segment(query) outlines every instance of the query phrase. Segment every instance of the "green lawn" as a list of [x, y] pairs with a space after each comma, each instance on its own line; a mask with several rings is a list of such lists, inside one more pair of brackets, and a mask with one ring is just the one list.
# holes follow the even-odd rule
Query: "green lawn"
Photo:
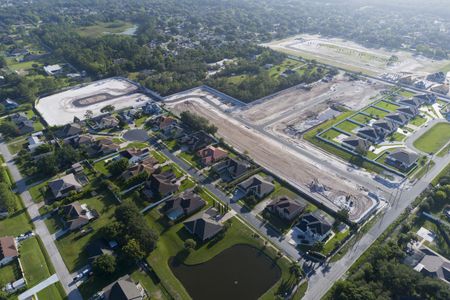
[[[168, 229], [165, 228], [158, 212], [154, 210], [147, 214], [146, 218], [153, 228], [157, 229], [161, 234], [156, 250], [151, 253], [147, 260], [152, 267], [161, 279], [162, 283], [174, 299], [190, 299], [190, 297], [185, 289], [171, 271], [168, 263], [170, 258], [180, 253], [183, 249], [183, 243], [185, 239], [191, 238], [190, 234], [186, 231], [181, 223], [175, 225]], [[199, 245], [184, 261], [185, 264], [197, 264], [205, 262], [209, 260], [231, 246], [238, 244], [248, 244], [260, 248], [262, 247], [262, 242], [259, 238], [255, 238], [252, 231], [238, 220], [233, 218], [232, 226], [226, 234], [224, 238], [219, 241], [212, 241]], [[289, 263], [285, 258], [276, 260], [283, 272], [282, 279], [263, 296], [262, 299], [274, 299], [277, 290], [282, 280], [286, 280], [290, 279], [289, 268]], [[275, 258], [276, 254], [274, 251], [264, 250], [270, 257]]]
[[29, 191], [34, 202], [37, 203], [44, 201], [45, 197], [45, 192], [47, 185], [48, 181], [45, 181], [30, 188]]
[[333, 129], [329, 129], [320, 135], [321, 137], [333, 142], [337, 142], [333, 140], [340, 135], [342, 135], [342, 133], [338, 131]]
[[0, 267], [0, 286], [3, 287], [8, 283], [13, 282], [21, 278], [22, 277], [21, 275], [19, 266], [17, 260], [16, 260], [3, 267]]
[[109, 176], [110, 174], [107, 167], [107, 162], [106, 164], [105, 160], [100, 160], [102, 161], [99, 161], [94, 164], [94, 168], [99, 172], [104, 175]]
[[353, 120], [362, 124], [368, 124], [371, 120], [372, 118], [368, 116], [361, 114], [357, 114], [351, 118]]
[[389, 137], [388, 138], [389, 141], [399, 141], [399, 142], [403, 141], [406, 137], [407, 136], [398, 132], [396, 132]]
[[428, 153], [436, 153], [447, 144], [450, 140], [450, 123], [438, 123], [431, 128], [420, 137], [414, 142], [414, 146], [421, 151]]
[[415, 126], [420, 126], [426, 122], [427, 120], [428, 119], [418, 116], [415, 117], [408, 123], [411, 124]]
[[0, 220], [0, 236], [16, 236], [33, 229], [33, 225], [29, 219], [28, 214], [26, 210], [23, 205], [22, 200], [17, 196], [17, 207], [18, 207], [17, 211], [5, 219]]
[[340, 242], [344, 240], [350, 233], [350, 230], [344, 230], [346, 231], [336, 233], [330, 240], [325, 243], [324, 247], [321, 252], [322, 254], [327, 255], [334, 249], [338, 246]]
[[[46, 279], [55, 273], [47, 255], [42, 248], [36, 237], [34, 237], [23, 242], [20, 248], [20, 257], [28, 287], [31, 287]], [[54, 285], [52, 285], [40, 293], [40, 299], [64, 299], [65, 295], [60, 294], [63, 292]]]
[[396, 110], [400, 106], [384, 101], [380, 101], [374, 106], [388, 110], [392, 112]]
[[369, 115], [374, 117], [378, 119], [382, 118], [388, 114], [388, 113], [382, 110], [378, 109], [374, 107], [370, 107], [366, 109], [362, 112], [369, 114]]
[[152, 150], [151, 152], [152, 156], [156, 158], [160, 164], [164, 163], [164, 162], [168, 161], [168, 158], [163, 154], [162, 153], [155, 150]]
[[360, 128], [360, 126], [356, 125], [356, 124], [349, 121], [345, 121], [335, 126], [338, 128], [344, 131], [345, 131], [350, 134], [353, 133], [354, 130], [358, 128]]
[[99, 213], [100, 217], [87, 226], [91, 226], [95, 230], [91, 233], [82, 237], [81, 237], [78, 230], [68, 234], [56, 241], [56, 244], [66, 265], [70, 272], [74, 272], [83, 266], [87, 264], [87, 255], [84, 250], [91, 240], [98, 238], [98, 230], [112, 221], [115, 208], [118, 203], [111, 194], [105, 191], [105, 196], [101, 195], [86, 199], [80, 200], [80, 204], [87, 204], [90, 209], [94, 209]]
[[187, 162], [188, 164], [197, 169], [202, 169], [203, 167], [200, 163], [200, 161], [197, 155], [185, 152], [180, 152], [177, 156], [181, 158]]
[[8, 148], [11, 153], [11, 154], [15, 154], [19, 152], [21, 150], [25, 148], [23, 147], [27, 144], [27, 140], [23, 139], [23, 140], [16, 141], [8, 144]]

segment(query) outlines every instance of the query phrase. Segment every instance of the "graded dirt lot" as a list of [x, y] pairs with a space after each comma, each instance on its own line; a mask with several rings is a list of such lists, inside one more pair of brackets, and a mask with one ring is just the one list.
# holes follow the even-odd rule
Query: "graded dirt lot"
[[112, 78], [98, 81], [82, 86], [77, 86], [56, 94], [39, 99], [35, 107], [50, 126], [58, 126], [67, 124], [73, 122], [74, 116], [82, 120], [87, 110], [91, 110], [94, 116], [101, 115], [101, 109], [107, 105], [112, 105], [117, 109], [135, 106], [151, 99], [146, 96], [138, 92], [138, 86], [127, 80], [119, 78]]
[[[166, 102], [166, 107], [173, 112], [178, 114], [184, 111], [190, 111], [206, 118], [218, 127], [218, 135], [223, 137], [225, 141], [241, 152], [246, 151], [250, 157], [262, 166], [291, 183], [294, 186], [312, 195], [327, 206], [336, 211], [345, 206], [351, 201], [353, 202], [350, 212], [350, 219], [356, 221], [366, 213], [374, 206], [374, 201], [366, 196], [359, 186], [342, 176], [340, 177], [323, 169], [320, 164], [309, 161], [300, 154], [259, 131], [253, 129], [216, 107], [213, 102], [208, 103], [197, 95], [190, 97], [185, 94], [180, 97], [180, 101], [175, 97], [171, 96], [170, 101]], [[325, 191], [321, 193], [311, 191], [311, 185], [316, 178], [320, 179], [319, 183], [325, 187]], [[206, 95], [207, 99], [212, 95]]]
[[[447, 65], [450, 61], [437, 61], [419, 56], [414, 56], [412, 53], [404, 51], [389, 51], [385, 49], [369, 49], [357, 43], [337, 38], [326, 38], [319, 35], [310, 35], [304, 34], [278, 41], [274, 41], [263, 45], [282, 52], [302, 56], [308, 59], [316, 59], [321, 62], [355, 71], [361, 71], [370, 75], [380, 75], [384, 73], [393, 73], [410, 72], [418, 75], [422, 75], [440, 70], [443, 65]], [[389, 63], [389, 59], [394, 55], [399, 58], [396, 62]]]
[[315, 82], [310, 90], [303, 89], [298, 87], [286, 90], [262, 101], [258, 100], [244, 107], [237, 113], [243, 118], [257, 125], [267, 125], [278, 122], [282, 120], [296, 118], [300, 115], [314, 115], [319, 113], [334, 103], [344, 106], [352, 110], [357, 110], [367, 105], [374, 100], [370, 98], [377, 96], [380, 91], [388, 87], [378, 82], [369, 82], [360, 80], [356, 81], [350, 81], [341, 73], [334, 78], [331, 82]]

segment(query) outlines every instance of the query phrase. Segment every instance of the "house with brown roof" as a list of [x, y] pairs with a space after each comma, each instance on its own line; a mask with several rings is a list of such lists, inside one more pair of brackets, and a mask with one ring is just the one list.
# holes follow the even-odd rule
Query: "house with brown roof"
[[128, 159], [129, 164], [134, 164], [139, 162], [145, 159], [150, 153], [150, 149], [148, 148], [141, 149], [135, 148], [129, 148], [120, 152], [121, 156]]
[[162, 209], [166, 217], [172, 221], [175, 221], [185, 217], [189, 216], [198, 211], [206, 205], [206, 203], [198, 194], [194, 193], [192, 189], [185, 191], [180, 195], [174, 198], [167, 200], [164, 205]]
[[116, 117], [111, 115], [106, 115], [108, 116], [101, 116], [93, 120], [94, 121], [94, 125], [91, 127], [94, 129], [101, 129], [99, 130], [114, 128], [118, 126], [120, 122], [119, 121]]
[[197, 154], [200, 158], [203, 165], [210, 165], [215, 163], [221, 160], [226, 158], [228, 154], [228, 152], [218, 147], [217, 147], [210, 145], [198, 151]]
[[306, 205], [297, 201], [293, 200], [286, 196], [283, 196], [272, 200], [265, 208], [270, 212], [287, 221], [292, 222], [296, 218], [301, 215], [301, 213], [306, 209]]
[[180, 185], [177, 181], [177, 179], [174, 173], [170, 171], [156, 174], [155, 173], [150, 176], [150, 180], [146, 184], [146, 189], [144, 189], [144, 194], [148, 197], [164, 197], [174, 193], [178, 191]]
[[142, 300], [146, 297], [146, 293], [142, 285], [138, 282], [134, 282], [130, 276], [131, 275], [125, 275], [109, 285], [102, 290], [103, 299], [108, 300]]
[[126, 181], [144, 172], [148, 174], [146, 175], [151, 175], [156, 169], [159, 163], [154, 157], [147, 157], [147, 158], [140, 162], [132, 166], [131, 166], [121, 174], [121, 178]]
[[196, 214], [187, 220], [183, 223], [186, 230], [187, 230], [192, 234], [202, 241], [208, 240], [212, 238], [222, 231], [223, 225], [220, 221], [222, 216], [216, 208], [212, 207]]
[[96, 212], [92, 211], [88, 208], [87, 204], [81, 204], [78, 200], [68, 205], [62, 207], [62, 213], [67, 223], [67, 228], [71, 231], [76, 230], [86, 225], [92, 220], [96, 218]]
[[10, 263], [11, 262], [19, 256], [17, 245], [16, 241], [14, 237], [7, 236], [5, 237], [1, 237], [0, 240], [0, 267]]

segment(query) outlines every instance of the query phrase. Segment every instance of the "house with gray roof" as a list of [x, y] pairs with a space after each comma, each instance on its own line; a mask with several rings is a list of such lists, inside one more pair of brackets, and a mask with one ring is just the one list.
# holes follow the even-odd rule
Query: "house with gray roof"
[[371, 144], [368, 140], [355, 136], [354, 136], [343, 139], [341, 145], [344, 147], [356, 152], [361, 151], [366, 151], [370, 148]]
[[408, 115], [399, 113], [393, 113], [386, 115], [385, 118], [395, 123], [400, 126], [402, 126], [406, 125], [409, 121], [409, 119], [410, 119]]
[[408, 265], [414, 268], [414, 270], [419, 272], [427, 276], [440, 279], [450, 285], [450, 261], [427, 247], [423, 246], [422, 247], [414, 251], [414, 253], [406, 258], [404, 262]]
[[417, 107], [409, 106], [403, 106], [405, 107], [401, 107], [396, 110], [399, 113], [405, 114], [411, 119], [417, 116], [420, 112], [418, 108]]
[[106, 287], [102, 291], [103, 299], [108, 300], [142, 300], [146, 298], [146, 293], [142, 285], [138, 282], [134, 282], [130, 276], [131, 275], [125, 275]]
[[197, 194], [191, 189], [185, 191], [178, 196], [165, 201], [164, 205], [162, 210], [167, 218], [172, 221], [176, 221], [184, 217], [189, 216], [198, 211], [206, 205], [206, 202]]
[[302, 216], [297, 224], [294, 228], [294, 232], [303, 240], [305, 244], [313, 245], [317, 242], [325, 242], [332, 232], [332, 220], [327, 217], [318, 210], [311, 213], [308, 213]]
[[216, 208], [212, 207], [204, 211], [200, 212], [190, 218], [184, 222], [185, 229], [202, 241], [205, 241], [210, 239], [217, 235], [223, 229], [223, 225], [220, 221], [222, 216]]
[[82, 186], [78, 181], [74, 175], [74, 174], [71, 173], [55, 180], [48, 182], [48, 186], [52, 194], [55, 199], [59, 199], [65, 197], [72, 191], [78, 191], [82, 189]]
[[383, 132], [385, 136], [389, 135], [393, 133], [398, 129], [398, 125], [392, 121], [388, 119], [380, 119], [382, 120], [378, 120], [373, 123], [372, 122], [372, 127], [379, 131], [381, 131]]
[[413, 152], [408, 151], [403, 149], [400, 149], [393, 152], [389, 153], [390, 154], [386, 157], [385, 162], [390, 165], [403, 171], [409, 170], [409, 169], [415, 165], [419, 158], [419, 155]]
[[242, 191], [246, 196], [252, 195], [259, 199], [263, 198], [274, 190], [274, 184], [273, 184], [262, 177], [263, 176], [257, 175], [255, 175], [242, 182], [238, 185], [238, 189]]
[[399, 101], [399, 104], [406, 106], [409, 106], [417, 108], [421, 106], [422, 104], [421, 100], [415, 97], [416, 98], [405, 99], [401, 99], [403, 100]]
[[213, 170], [217, 172], [221, 177], [224, 182], [229, 182], [242, 176], [249, 170], [251, 166], [249, 162], [235, 158], [230, 157], [225, 160], [218, 163], [213, 166]]
[[373, 143], [377, 143], [381, 141], [385, 137], [382, 135], [374, 128], [369, 126], [367, 126], [358, 130], [357, 135]]
[[67, 138], [73, 136], [78, 135], [82, 133], [82, 128], [80, 124], [78, 123], [70, 123], [72, 124], [67, 124], [63, 127], [58, 130], [55, 135], [59, 138]]
[[431, 93], [425, 93], [427, 94], [422, 94], [412, 97], [418, 100], [423, 104], [427, 104], [428, 105], [433, 104], [437, 101], [437, 97], [435, 94]]

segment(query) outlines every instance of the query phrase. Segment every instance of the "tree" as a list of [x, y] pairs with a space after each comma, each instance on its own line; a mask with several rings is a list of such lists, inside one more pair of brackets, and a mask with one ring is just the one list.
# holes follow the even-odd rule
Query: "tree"
[[105, 254], [101, 255], [95, 259], [92, 265], [94, 272], [99, 275], [110, 275], [114, 273], [116, 269], [116, 260], [114, 256], [108, 254]]
[[121, 158], [121, 159], [114, 161], [107, 167], [109, 172], [110, 172], [113, 177], [116, 177], [122, 174], [128, 167], [128, 159], [125, 158]]
[[312, 250], [315, 251], [319, 252], [323, 250], [324, 247], [324, 243], [322, 242], [317, 242], [312, 246]]
[[6, 60], [4, 56], [0, 56], [0, 68], [3, 68], [7, 66], [7, 64]]
[[191, 239], [187, 239], [186, 241], [185, 239], [184, 245], [184, 249], [188, 251], [189, 252], [190, 252], [195, 249], [195, 248], [197, 244], [195, 240]]
[[93, 115], [93, 112], [91, 110], [87, 110], [84, 115], [85, 119], [89, 120], [92, 119]]
[[302, 270], [299, 264], [295, 262], [292, 262], [292, 263], [289, 270], [292, 275], [296, 278], [299, 278], [302, 274]]
[[19, 130], [16, 124], [10, 121], [5, 121], [0, 124], [0, 133], [9, 138], [19, 136], [20, 134]]
[[114, 111], [115, 111], [115, 107], [112, 105], [108, 105], [104, 107], [101, 110], [102, 113], [110, 113]]
[[17, 209], [17, 205], [16, 196], [10, 189], [10, 188], [7, 183], [3, 182], [0, 182], [0, 211], [6, 211], [10, 214], [11, 214]]
[[140, 245], [139, 242], [134, 239], [130, 239], [127, 243], [127, 244], [122, 247], [122, 250], [125, 257], [130, 260], [137, 262], [141, 260], [145, 257], [145, 254]]

